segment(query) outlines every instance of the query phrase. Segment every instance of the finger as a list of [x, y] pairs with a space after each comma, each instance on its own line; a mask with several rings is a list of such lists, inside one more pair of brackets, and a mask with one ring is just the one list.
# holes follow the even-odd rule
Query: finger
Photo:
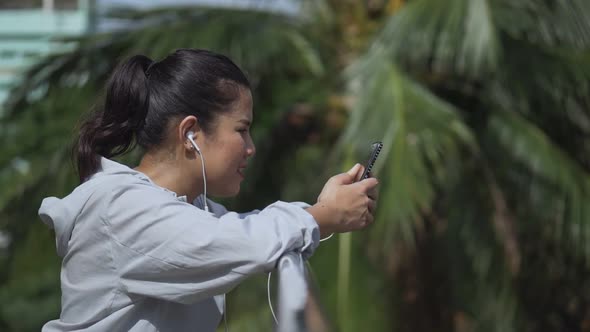
[[368, 223], [369, 216], [371, 215], [368, 210], [364, 210], [364, 211], [360, 217], [357, 225], [355, 228], [358, 230], [363, 229]]
[[374, 216], [369, 209], [365, 209], [361, 216], [360, 215], [358, 226], [359, 229], [362, 229], [369, 225], [373, 223], [374, 217]]
[[368, 210], [370, 213], [370, 214], [374, 215], [376, 210], [376, 201], [375, 201], [371, 199], [368, 203]]
[[377, 186], [379, 182], [378, 181], [376, 178], [366, 178], [368, 179], [360, 180], [362, 181], [355, 183], [359, 186], [360, 186], [363, 193], [367, 194]]
[[374, 187], [367, 192], [367, 196], [371, 199], [376, 201], [377, 199], [378, 201], [379, 191], [377, 189], [377, 187]]

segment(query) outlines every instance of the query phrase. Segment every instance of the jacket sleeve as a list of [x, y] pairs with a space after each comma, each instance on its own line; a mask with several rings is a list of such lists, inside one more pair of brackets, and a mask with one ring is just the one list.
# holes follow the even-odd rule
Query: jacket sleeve
[[301, 205], [278, 201], [256, 213], [241, 214], [226, 212], [221, 215], [205, 212], [156, 188], [135, 185], [116, 189], [102, 219], [112, 241], [112, 250], [122, 290], [126, 293], [154, 297], [182, 303], [193, 303], [211, 296], [226, 293], [249, 275], [274, 268], [279, 258], [286, 252], [298, 252], [305, 256], [310, 256], [319, 244], [319, 231], [316, 221]]

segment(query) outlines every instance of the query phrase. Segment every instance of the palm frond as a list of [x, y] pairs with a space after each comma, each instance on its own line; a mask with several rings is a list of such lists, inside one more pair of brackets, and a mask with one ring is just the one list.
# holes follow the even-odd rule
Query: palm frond
[[451, 283], [451, 308], [462, 321], [458, 322], [469, 330], [497, 332], [504, 331], [518, 331], [518, 301], [513, 284], [513, 273], [510, 260], [510, 256], [506, 254], [506, 246], [494, 220], [499, 212], [493, 198], [496, 184], [485, 181], [476, 184], [472, 183], [474, 178], [489, 178], [488, 171], [478, 163], [471, 163], [464, 168], [463, 177], [452, 186], [447, 187], [442, 198], [446, 209], [444, 224], [438, 226], [442, 231], [440, 251], [433, 254], [441, 257], [434, 258], [443, 261]]
[[396, 14], [390, 18], [375, 43], [384, 48], [399, 62], [418, 72], [431, 71], [440, 75], [454, 74], [468, 78], [476, 79], [495, 70], [497, 66], [501, 52], [497, 28], [494, 21], [490, 0], [455, 0], [442, 2], [429, 0], [417, 0], [409, 3]]
[[586, 0], [552, 1], [545, 0], [539, 1], [515, 0], [503, 0], [495, 3], [494, 9], [496, 22], [504, 31], [515, 39], [532, 42], [539, 45], [554, 46], [569, 48], [587, 49], [590, 45], [590, 5]]
[[506, 58], [502, 68], [488, 84], [490, 90], [488, 96], [493, 102], [501, 103], [506, 107], [516, 110], [524, 114], [537, 116], [551, 113], [556, 119], [566, 115], [563, 119], [584, 134], [590, 133], [590, 113], [584, 105], [590, 101], [590, 50], [579, 50], [556, 47], [537, 46], [529, 42], [505, 38], [503, 43], [507, 49], [515, 50], [514, 54]]
[[448, 166], [458, 162], [462, 148], [477, 152], [477, 145], [469, 128], [465, 125], [454, 107], [434, 95], [429, 91], [406, 76], [381, 53], [375, 49], [351, 69], [352, 85], [358, 99], [341, 142], [344, 146], [348, 146], [356, 153], [371, 141], [380, 140], [384, 141], [384, 147], [375, 169], [380, 181], [382, 190], [380, 200], [389, 203], [379, 209], [374, 235], [380, 238], [380, 243], [384, 243], [383, 250], [390, 251], [393, 240], [399, 237], [412, 243], [413, 228], [419, 221], [421, 214], [429, 210], [434, 194], [434, 185], [445, 181], [449, 171]]
[[585, 257], [590, 259], [590, 247], [587, 243], [590, 238], [590, 226], [588, 222], [590, 218], [590, 210], [586, 202], [590, 201], [590, 175], [580, 165], [551, 141], [542, 130], [515, 112], [498, 111], [493, 113], [489, 120], [487, 132], [491, 140], [497, 143], [507, 156], [509, 156], [523, 165], [533, 174], [551, 184], [543, 189], [537, 186], [536, 190], [555, 190], [552, 196], [559, 201], [563, 201], [566, 208], [557, 219], [565, 221], [554, 225], [554, 234], [561, 243], [572, 245], [581, 249]]

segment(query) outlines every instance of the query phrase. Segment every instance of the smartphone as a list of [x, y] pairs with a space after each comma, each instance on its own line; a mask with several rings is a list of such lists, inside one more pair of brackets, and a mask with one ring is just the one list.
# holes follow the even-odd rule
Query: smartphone
[[382, 142], [379, 141], [377, 142], [372, 143], [371, 147], [371, 151], [369, 155], [369, 157], [365, 165], [364, 166], [365, 168], [363, 173], [359, 181], [368, 178], [376, 160], [380, 153], [383, 146]]

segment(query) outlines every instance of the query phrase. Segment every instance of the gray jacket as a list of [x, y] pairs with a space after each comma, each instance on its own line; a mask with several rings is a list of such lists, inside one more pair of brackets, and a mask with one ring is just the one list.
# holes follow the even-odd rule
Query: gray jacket
[[278, 201], [262, 210], [243, 214], [228, 211], [222, 206], [210, 201], [211, 214], [206, 212], [170, 191], [156, 185], [145, 175], [119, 163], [102, 158], [100, 171], [63, 199], [49, 197], [43, 200], [39, 213], [43, 222], [55, 230], [58, 254], [63, 258], [61, 273], [62, 305], [60, 319], [47, 322], [42, 331], [216, 331], [223, 309], [223, 295], [250, 275], [271, 270], [285, 253], [296, 252], [305, 258], [311, 255], [319, 243], [319, 231], [316, 221], [303, 209], [308, 205]]

